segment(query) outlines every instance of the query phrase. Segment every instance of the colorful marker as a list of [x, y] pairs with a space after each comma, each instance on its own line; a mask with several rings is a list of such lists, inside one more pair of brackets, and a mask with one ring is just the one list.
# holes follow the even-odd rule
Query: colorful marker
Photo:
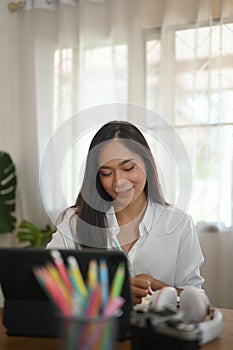
[[125, 301], [125, 299], [120, 296], [118, 297], [116, 297], [109, 299], [105, 309], [103, 313], [104, 316], [114, 316], [116, 313], [121, 308]]
[[72, 285], [70, 281], [69, 276], [62, 258], [61, 253], [57, 250], [52, 250], [51, 253], [53, 259], [57, 268], [69, 291], [72, 292]]
[[97, 287], [98, 283], [98, 268], [97, 261], [93, 259], [94, 260], [90, 260], [89, 264], [88, 273], [88, 285], [90, 289], [93, 289]]
[[88, 299], [87, 304], [87, 305], [85, 313], [85, 316], [89, 317], [93, 317], [98, 315], [100, 311], [101, 303], [101, 290], [99, 286], [96, 287], [96, 288], [90, 291], [89, 301]]
[[99, 275], [101, 288], [102, 298], [101, 306], [101, 310], [104, 310], [106, 305], [108, 301], [109, 295], [109, 275], [106, 259], [103, 258], [101, 259], [100, 260]]
[[111, 287], [110, 296], [111, 298], [120, 296], [121, 294], [122, 289], [124, 281], [125, 275], [125, 264], [124, 262], [120, 262], [116, 271], [114, 277]]
[[71, 277], [71, 280], [73, 283], [74, 288], [84, 297], [88, 296], [87, 295], [87, 289], [77, 261], [75, 257], [73, 256], [68, 256], [67, 261], [68, 261], [69, 269], [69, 273]]

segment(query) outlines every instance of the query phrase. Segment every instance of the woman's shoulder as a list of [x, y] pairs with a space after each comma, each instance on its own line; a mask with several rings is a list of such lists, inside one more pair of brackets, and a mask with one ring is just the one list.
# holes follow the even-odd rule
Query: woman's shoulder
[[57, 220], [57, 226], [60, 226], [62, 224], [67, 224], [71, 222], [72, 220], [72, 219], [76, 221], [76, 211], [75, 207], [69, 207], [63, 211], [59, 216]]
[[73, 207], [68, 207], [65, 211], [65, 215], [69, 218], [73, 217], [77, 212], [77, 208], [72, 206]]
[[161, 219], [168, 220], [172, 220], [172, 222], [176, 221], [174, 222], [184, 223], [188, 221], [192, 221], [192, 218], [188, 212], [186, 211], [177, 207], [177, 206], [171, 204], [167, 204], [165, 205], [153, 202], [151, 202], [151, 209], [153, 212], [153, 216], [158, 218], [159, 216]]
[[156, 202], [149, 201], [149, 205], [151, 206], [153, 210], [158, 211], [163, 211], [165, 213], [169, 213], [167, 214], [174, 213], [178, 215], [181, 215], [190, 216], [187, 212], [186, 210], [178, 208], [178, 207], [174, 205], [169, 203], [165, 204], [161, 204]]

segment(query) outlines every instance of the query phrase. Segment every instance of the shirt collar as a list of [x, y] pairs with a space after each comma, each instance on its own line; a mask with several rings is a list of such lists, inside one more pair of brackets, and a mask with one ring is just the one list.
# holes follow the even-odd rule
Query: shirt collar
[[153, 209], [153, 205], [151, 201], [149, 199], [145, 213], [139, 227], [140, 231], [140, 236], [144, 235], [146, 233], [148, 234], [150, 231], [153, 221], [154, 212]]
[[[156, 203], [152, 203], [149, 199], [145, 213], [139, 227], [140, 235], [141, 236], [142, 236], [147, 233], [149, 233], [153, 223], [155, 214], [156, 214], [154, 210], [154, 204]], [[113, 206], [111, 206], [106, 213], [108, 227], [114, 236], [116, 236], [119, 232], [119, 228], [115, 213]]]

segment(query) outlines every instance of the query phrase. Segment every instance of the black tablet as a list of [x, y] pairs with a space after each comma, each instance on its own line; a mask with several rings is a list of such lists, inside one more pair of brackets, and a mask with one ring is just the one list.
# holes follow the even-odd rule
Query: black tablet
[[[4, 298], [3, 315], [3, 323], [6, 328], [7, 333], [10, 335], [57, 337], [59, 333], [59, 322], [57, 316], [57, 311], [53, 304], [48, 298], [46, 294], [38, 282], [33, 272], [33, 267], [42, 266], [52, 260], [50, 249], [12, 248], [0, 248], [0, 281]], [[72, 255], [77, 259], [80, 269], [85, 280], [86, 280], [89, 263], [90, 259], [96, 259], [105, 258], [109, 269], [109, 283], [111, 283], [116, 270], [121, 260], [124, 261], [126, 266], [126, 272], [121, 296], [126, 300], [122, 308], [122, 314], [119, 318], [118, 325], [118, 339], [121, 340], [128, 338], [130, 329], [130, 314], [132, 307], [131, 291], [130, 287], [129, 274], [127, 266], [127, 259], [124, 253], [116, 250], [92, 250], [59, 250], [63, 258], [65, 264], [68, 256]]]

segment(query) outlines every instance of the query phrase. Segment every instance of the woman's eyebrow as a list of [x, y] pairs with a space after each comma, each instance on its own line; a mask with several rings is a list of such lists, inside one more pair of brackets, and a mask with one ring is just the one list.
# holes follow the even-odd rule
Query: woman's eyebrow
[[[129, 158], [131, 159], [126, 159], [119, 163], [118, 165], [121, 166], [128, 163], [128, 162], [135, 161], [133, 158]], [[104, 165], [103, 165], [99, 168], [102, 169], [109, 169], [112, 167]]]

